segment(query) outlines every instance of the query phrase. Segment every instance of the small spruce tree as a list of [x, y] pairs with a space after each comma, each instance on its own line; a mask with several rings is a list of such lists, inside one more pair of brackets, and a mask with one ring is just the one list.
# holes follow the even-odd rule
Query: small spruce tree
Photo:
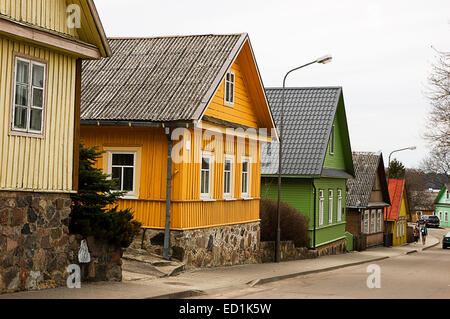
[[402, 162], [401, 162], [395, 158], [390, 162], [387, 174], [387, 177], [390, 179], [404, 179], [405, 175], [405, 167]]
[[116, 203], [119, 198], [124, 195], [124, 192], [113, 191], [116, 187], [117, 180], [109, 179], [109, 175], [105, 174], [94, 166], [97, 160], [104, 152], [98, 150], [98, 147], [87, 148], [80, 144], [79, 175], [79, 188], [77, 193], [72, 195], [72, 208], [70, 224], [70, 232], [74, 234], [79, 234], [84, 237], [93, 236], [98, 240], [106, 242], [115, 246], [125, 248], [129, 246], [139, 231], [141, 223], [133, 219], [133, 214], [130, 209], [122, 210], [118, 210]]

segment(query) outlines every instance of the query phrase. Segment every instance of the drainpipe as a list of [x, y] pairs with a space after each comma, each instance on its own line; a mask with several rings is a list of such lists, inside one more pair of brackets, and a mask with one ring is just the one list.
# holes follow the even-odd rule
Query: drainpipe
[[166, 197], [166, 209], [165, 226], [164, 239], [163, 258], [169, 261], [171, 257], [170, 254], [170, 225], [171, 203], [171, 181], [172, 159], [172, 144], [171, 133], [170, 128], [166, 127], [165, 132], [168, 142], [168, 146], [167, 169], [167, 174]]
[[313, 248], [315, 251], [316, 247], [316, 206], [317, 194], [317, 190], [315, 185], [314, 178], [312, 180], [312, 184], [314, 195], [313, 212], [314, 217], [313, 220], [314, 227], [313, 232]]

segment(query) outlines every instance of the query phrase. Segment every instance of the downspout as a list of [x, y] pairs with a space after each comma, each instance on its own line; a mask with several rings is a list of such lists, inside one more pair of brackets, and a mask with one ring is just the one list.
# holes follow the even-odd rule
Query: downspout
[[313, 228], [314, 226], [313, 233], [313, 248], [315, 251], [316, 247], [316, 208], [317, 194], [317, 190], [315, 184], [315, 180], [313, 177], [312, 181], [312, 185], [314, 194], [313, 213], [314, 216], [313, 221]]
[[166, 127], [165, 132], [168, 142], [168, 146], [167, 169], [167, 173], [166, 196], [166, 205], [165, 226], [164, 239], [163, 258], [169, 261], [171, 257], [170, 252], [170, 226], [171, 204], [171, 181], [172, 159], [172, 144], [171, 133], [170, 128]]

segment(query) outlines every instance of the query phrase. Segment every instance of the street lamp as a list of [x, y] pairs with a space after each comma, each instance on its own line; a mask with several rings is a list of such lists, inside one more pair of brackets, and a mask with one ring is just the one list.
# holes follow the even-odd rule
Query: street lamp
[[292, 69], [285, 74], [283, 81], [282, 99], [281, 112], [280, 131], [279, 138], [280, 143], [279, 148], [279, 156], [278, 179], [278, 192], [277, 215], [277, 230], [276, 234], [275, 257], [275, 262], [280, 262], [280, 215], [281, 193], [281, 186], [282, 164], [282, 140], [283, 136], [284, 116], [285, 91], [286, 85], [286, 79], [290, 73], [310, 65], [317, 63], [326, 64], [332, 61], [332, 55], [326, 55], [321, 57], [320, 57], [313, 61], [296, 68]]
[[[400, 149], [392, 151], [389, 155], [388, 162], [388, 172], [387, 181], [388, 193], [389, 191], [389, 184], [390, 176], [391, 162], [391, 158], [392, 154], [398, 152], [408, 150], [415, 150], [418, 148], [415, 146], [411, 146], [409, 147]], [[386, 211], [385, 230], [385, 234], [388, 234], [387, 229], [387, 220], [389, 216], [390, 218], [390, 213], [387, 217], [388, 207], [386, 207]], [[389, 195], [390, 197], [390, 194]]]

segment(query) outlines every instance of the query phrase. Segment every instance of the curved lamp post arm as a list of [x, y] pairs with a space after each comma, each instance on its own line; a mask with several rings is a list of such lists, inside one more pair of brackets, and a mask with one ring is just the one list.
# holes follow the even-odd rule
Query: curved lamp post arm
[[280, 262], [280, 232], [281, 234], [280, 225], [280, 216], [281, 194], [281, 186], [282, 164], [282, 140], [283, 136], [284, 116], [285, 92], [286, 84], [286, 80], [289, 74], [300, 69], [305, 67], [316, 63], [325, 64], [331, 62], [332, 58], [331, 55], [326, 55], [316, 59], [316, 60], [295, 68], [288, 71], [284, 77], [283, 82], [282, 98], [281, 113], [280, 125], [279, 138], [279, 149], [278, 186], [278, 191], [277, 214], [277, 230], [276, 234], [275, 257], [275, 262]]

